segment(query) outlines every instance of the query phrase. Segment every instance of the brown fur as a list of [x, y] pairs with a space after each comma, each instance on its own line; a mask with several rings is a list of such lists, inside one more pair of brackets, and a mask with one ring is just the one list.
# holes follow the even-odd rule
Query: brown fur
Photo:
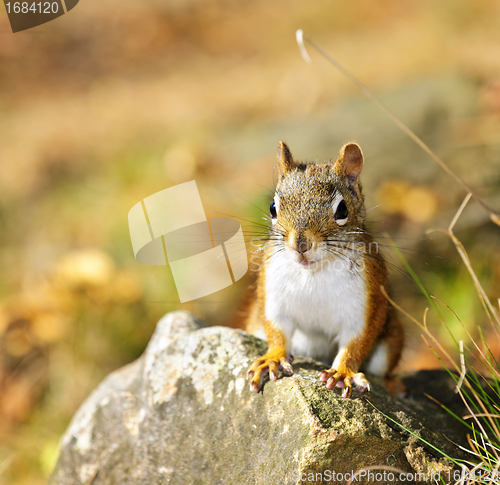
[[[388, 348], [388, 371], [386, 376], [390, 385], [392, 373], [400, 358], [403, 345], [403, 333], [401, 325], [390, 310], [388, 303], [381, 290], [387, 287], [387, 271], [383, 256], [373, 252], [374, 241], [364, 228], [364, 199], [359, 178], [363, 163], [362, 153], [358, 145], [350, 143], [343, 146], [336, 162], [311, 163], [295, 162], [287, 145], [279, 141], [278, 148], [278, 157], [280, 177], [276, 190], [280, 200], [279, 220], [283, 242], [296, 251], [307, 250], [324, 241], [332, 233], [345, 244], [361, 244], [369, 251], [362, 254], [365, 265], [364, 275], [368, 290], [368, 300], [363, 333], [349, 344], [337, 369], [329, 369], [322, 374], [321, 379], [327, 382], [327, 387], [331, 388], [341, 381], [344, 386], [343, 395], [350, 396], [352, 381], [355, 376], [369, 388], [369, 382], [358, 372], [361, 365], [371, 352], [375, 343], [382, 341]], [[273, 253], [273, 247], [265, 247], [256, 284], [254, 298], [247, 323], [247, 329], [253, 332], [262, 324], [267, 335], [269, 350], [264, 356], [256, 360], [250, 369], [252, 389], [258, 391], [261, 387], [264, 374], [269, 371], [273, 379], [277, 378], [277, 369], [282, 367], [287, 375], [292, 371], [287, 359], [290, 347], [283, 334], [274, 324], [265, 318], [266, 299], [265, 286], [267, 264]], [[343, 197], [349, 213], [348, 221], [345, 226], [339, 227], [330, 209], [333, 191], [340, 191]], [[273, 228], [271, 236], [277, 237]]]

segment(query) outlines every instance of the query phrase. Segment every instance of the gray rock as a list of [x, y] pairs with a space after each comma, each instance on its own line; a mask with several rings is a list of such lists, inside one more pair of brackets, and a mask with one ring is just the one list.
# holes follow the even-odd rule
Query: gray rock
[[[458, 450], [444, 435], [458, 442], [463, 438], [455, 421], [428, 399], [399, 399], [388, 394], [380, 381], [372, 378], [372, 391], [363, 395], [354, 390], [351, 399], [341, 399], [339, 390], [330, 391], [317, 379], [323, 366], [313, 360], [297, 359], [294, 363], [294, 376], [267, 383], [259, 395], [251, 391], [245, 376], [251, 361], [265, 351], [266, 343], [239, 330], [220, 327], [206, 327], [189, 313], [174, 312], [162, 318], [143, 356], [135, 362], [113, 373], [103, 381], [76, 413], [61, 442], [60, 456], [50, 481], [50, 485], [99, 484], [260, 484], [341, 483], [345, 481], [328, 481], [332, 472], [344, 473], [375, 465], [393, 466], [412, 473], [429, 473], [450, 470], [450, 466], [439, 453], [385, 417], [382, 412], [430, 443], [454, 456], [459, 456]], [[453, 387], [441, 377], [436, 381], [439, 392]], [[424, 383], [434, 381], [432, 373], [424, 376]], [[385, 483], [378, 479], [354, 483]]]

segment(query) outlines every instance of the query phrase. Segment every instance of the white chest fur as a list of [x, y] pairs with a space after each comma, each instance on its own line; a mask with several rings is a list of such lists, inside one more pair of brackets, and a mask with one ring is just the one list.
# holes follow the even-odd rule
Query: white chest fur
[[363, 272], [351, 268], [349, 263], [342, 260], [333, 261], [323, 265], [322, 269], [315, 269], [302, 266], [291, 258], [287, 250], [274, 254], [266, 265], [266, 297], [265, 308], [266, 318], [283, 331], [292, 344], [292, 353], [309, 356], [322, 360], [329, 360], [334, 357], [338, 349], [344, 347], [354, 338], [362, 332], [366, 319], [367, 293]]

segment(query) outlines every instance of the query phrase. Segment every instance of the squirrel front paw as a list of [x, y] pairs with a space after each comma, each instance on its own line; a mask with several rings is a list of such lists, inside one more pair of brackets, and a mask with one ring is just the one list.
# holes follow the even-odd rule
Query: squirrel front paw
[[293, 375], [293, 370], [290, 362], [294, 358], [291, 356], [287, 359], [284, 352], [279, 349], [274, 351], [274, 349], [269, 351], [261, 357], [256, 359], [251, 366], [248, 372], [248, 376], [251, 380], [250, 385], [252, 391], [259, 392], [261, 388], [263, 379], [268, 372], [271, 380], [276, 381], [278, 378], [278, 370], [282, 370], [285, 375], [289, 376]]
[[350, 397], [353, 383], [361, 393], [366, 390], [370, 391], [370, 384], [363, 373], [355, 373], [351, 371], [339, 371], [336, 369], [331, 368], [322, 372], [320, 376], [320, 381], [326, 382], [326, 387], [332, 390], [335, 386], [343, 388], [342, 393], [342, 397], [346, 398]]

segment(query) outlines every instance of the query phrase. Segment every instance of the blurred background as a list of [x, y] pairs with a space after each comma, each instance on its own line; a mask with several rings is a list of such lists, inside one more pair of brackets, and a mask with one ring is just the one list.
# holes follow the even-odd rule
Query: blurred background
[[[276, 176], [274, 171], [277, 140], [287, 141], [296, 159], [334, 159], [343, 142], [357, 140], [366, 155], [363, 181], [370, 225], [390, 263], [395, 300], [419, 320], [428, 303], [389, 245], [389, 234], [431, 293], [450, 305], [474, 336], [481, 324], [488, 339], [489, 329], [472, 283], [451, 242], [442, 234], [425, 235], [430, 227], [447, 227], [466, 193], [347, 80], [311, 49], [312, 66], [302, 60], [295, 41], [295, 29], [302, 28], [363, 81], [455, 170], [500, 211], [500, 3], [493, 0], [428, 0], [288, 1], [190, 0], [98, 1], [82, 0], [74, 10], [53, 22], [12, 35], [3, 4], [0, 8], [0, 484], [44, 484], [56, 460], [58, 441], [78, 406], [107, 374], [140, 356], [163, 313], [184, 308], [214, 324], [239, 326], [241, 304], [249, 279], [201, 300], [180, 304], [169, 268], [143, 266], [134, 261], [126, 214], [142, 198], [178, 183], [196, 180], [208, 217], [237, 217], [250, 236], [269, 208]], [[454, 230], [469, 252], [472, 263], [490, 298], [496, 302], [500, 295], [500, 229], [491, 224], [486, 213], [472, 200]], [[422, 340], [416, 326], [407, 320], [408, 346], [401, 369], [433, 368], [441, 365]], [[429, 318], [436, 334], [457, 355], [453, 340], [433, 316]], [[457, 339], [466, 333], [445, 307], [441, 310]], [[500, 346], [492, 337], [488, 340], [497, 356]]]

